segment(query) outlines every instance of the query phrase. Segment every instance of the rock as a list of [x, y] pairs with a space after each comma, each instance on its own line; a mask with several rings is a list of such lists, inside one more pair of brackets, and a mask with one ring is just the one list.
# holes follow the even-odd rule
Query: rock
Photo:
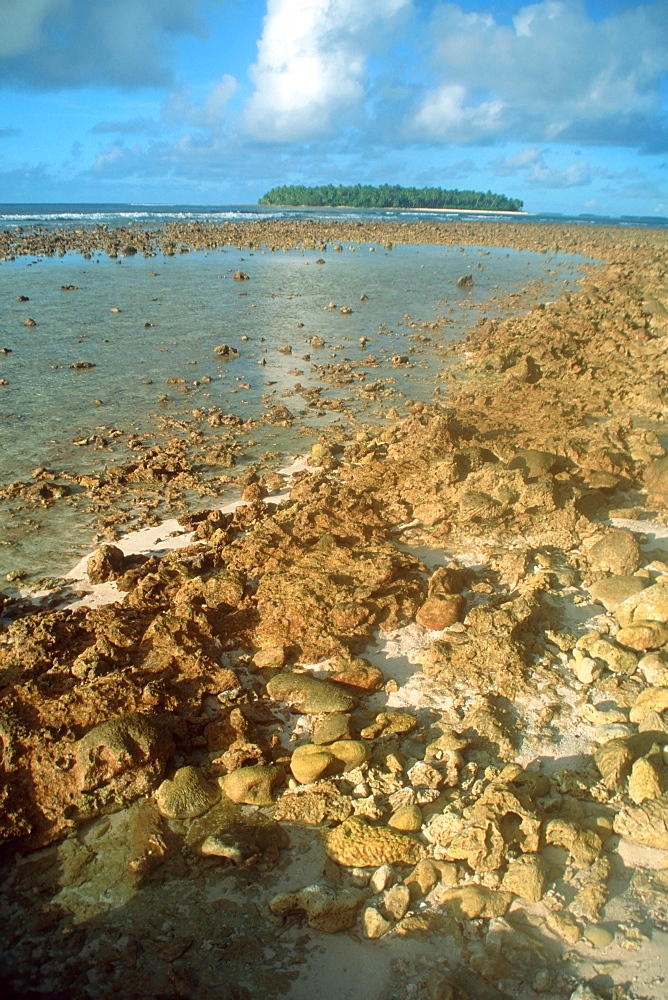
[[509, 463], [508, 468], [511, 469], [518, 468], [524, 471], [527, 479], [531, 479], [551, 473], [559, 463], [559, 456], [548, 452], [532, 449], [518, 449], [514, 457]]
[[525, 854], [509, 862], [507, 871], [502, 880], [502, 888], [506, 891], [513, 893], [521, 898], [533, 903], [537, 902], [543, 897], [547, 881], [547, 864], [540, 854]]
[[[586, 656], [575, 656], [571, 662], [575, 675], [580, 682], [586, 685], [591, 684], [601, 676], [603, 669], [593, 658]], [[579, 651], [574, 650], [574, 654]]]
[[633, 533], [625, 529], [610, 528], [597, 540], [588, 552], [589, 561], [593, 571], [602, 574], [612, 574], [616, 576], [627, 576], [633, 574], [640, 565], [641, 559], [640, 547]]
[[445, 891], [440, 898], [440, 906], [452, 912], [454, 916], [460, 920], [470, 920], [480, 918], [489, 919], [503, 916], [512, 902], [512, 894], [508, 892], [490, 889], [480, 885], [467, 885], [453, 888]]
[[375, 722], [361, 730], [360, 735], [363, 739], [371, 739], [386, 738], [393, 735], [400, 735], [411, 731], [417, 724], [417, 719], [412, 714], [401, 712], [381, 712], [376, 717]]
[[378, 690], [383, 686], [385, 679], [382, 671], [361, 659], [351, 661], [345, 668], [330, 675], [331, 681], [353, 688], [355, 692], [369, 693]]
[[222, 791], [234, 802], [241, 804], [264, 806], [273, 805], [273, 790], [284, 780], [284, 770], [279, 765], [253, 765], [248, 767], [242, 767], [218, 779]]
[[645, 486], [649, 495], [650, 502], [655, 502], [664, 503], [668, 502], [668, 457], [662, 457], [651, 462], [645, 470], [644, 481]]
[[377, 939], [382, 937], [392, 929], [392, 923], [383, 916], [376, 907], [368, 906], [363, 910], [362, 917], [362, 923], [364, 934], [367, 939]]
[[111, 544], [103, 544], [89, 558], [87, 562], [87, 571], [89, 582], [93, 585], [98, 585], [117, 578], [125, 572], [125, 556], [121, 549]]
[[384, 864], [407, 864], [414, 865], [428, 853], [425, 847], [416, 840], [405, 834], [383, 827], [370, 826], [361, 817], [351, 817], [326, 835], [325, 848], [328, 855], [339, 864], [352, 867], [366, 867]]
[[613, 823], [614, 832], [645, 846], [662, 850], [668, 850], [668, 794], [664, 794], [658, 798], [647, 801], [640, 805], [624, 808], [616, 816]]
[[460, 595], [453, 595], [434, 593], [428, 597], [424, 604], [418, 610], [416, 616], [416, 622], [423, 627], [436, 631], [444, 630], [462, 619], [466, 606], [466, 599]]
[[620, 791], [630, 772], [635, 757], [627, 738], [616, 738], [606, 742], [599, 747], [594, 756], [595, 763], [608, 789]]
[[351, 722], [351, 716], [347, 713], [328, 713], [323, 717], [315, 720], [313, 726], [312, 740], [314, 744], [325, 745], [340, 740], [346, 740], [351, 738], [350, 728]]
[[637, 651], [647, 651], [659, 649], [668, 642], [668, 626], [656, 621], [634, 619], [633, 623], [620, 629], [616, 637], [617, 642], [621, 645]]
[[603, 639], [599, 639], [589, 644], [588, 651], [590, 656], [603, 661], [612, 672], [630, 676], [636, 671], [638, 662], [636, 656], [631, 652]]
[[316, 786], [311, 787], [303, 786], [285, 792], [280, 796], [274, 812], [274, 818], [281, 821], [296, 822], [309, 825], [319, 825], [325, 823], [341, 823], [351, 815], [353, 810], [350, 798], [340, 793], [334, 785], [322, 781]]
[[404, 832], [416, 832], [420, 830], [422, 825], [422, 813], [420, 807], [416, 804], [409, 804], [401, 807], [394, 812], [388, 821], [388, 826], [394, 829]]
[[[416, 899], [426, 895], [436, 886], [441, 879], [441, 874], [439, 870], [432, 861], [428, 859], [424, 859], [417, 863], [412, 872], [406, 877], [405, 882], [409, 889], [412, 899]], [[456, 881], [456, 870], [455, 866], [451, 866], [455, 871], [453, 881]]]
[[234, 280], [241, 281], [245, 281], [249, 280], [249, 275], [241, 270], [236, 270], [233, 275]]
[[270, 680], [267, 685], [267, 692], [273, 700], [287, 702], [294, 710], [308, 714], [315, 714], [335, 712], [344, 712], [353, 707], [354, 698], [338, 685], [327, 680], [321, 680], [306, 673], [281, 673]]
[[369, 755], [368, 748], [363, 742], [356, 740], [338, 740], [324, 747], [316, 744], [304, 744], [296, 748], [292, 756], [290, 766], [294, 777], [302, 783], [310, 783], [327, 774], [341, 773], [359, 766], [366, 761]]
[[634, 723], [640, 723], [650, 711], [662, 713], [668, 709], [668, 686], [663, 686], [659, 687], [651, 687], [644, 690], [640, 693], [630, 711], [630, 721]]
[[607, 611], [613, 612], [621, 603], [638, 594], [647, 587], [647, 582], [638, 576], [628, 575], [607, 577], [590, 584], [588, 589], [593, 600], [603, 605]]
[[668, 686], [668, 660], [664, 658], [663, 654], [657, 653], [649, 653], [641, 658], [638, 665], [639, 669], [649, 684], [653, 686]]
[[587, 984], [580, 984], [569, 997], [569, 1000], [601, 1000], [600, 995], [592, 990]]
[[472, 275], [468, 274], [463, 274], [458, 278], [456, 283], [458, 288], [471, 288], [473, 285], [473, 280]]
[[559, 817], [549, 821], [545, 830], [545, 838], [547, 843], [551, 843], [566, 848], [570, 853], [570, 860], [575, 867], [583, 869], [588, 867], [596, 860], [602, 849], [602, 842], [600, 836], [593, 830], [584, 828], [572, 821]]
[[189, 819], [200, 815], [210, 808], [220, 797], [220, 791], [209, 783], [197, 768], [190, 766], [178, 768], [172, 779], [165, 779], [156, 790], [156, 800], [160, 814], [167, 818]]
[[277, 915], [283, 917], [293, 913], [303, 912], [309, 927], [328, 933], [335, 933], [352, 927], [356, 921], [359, 910], [365, 901], [368, 894], [363, 889], [334, 887], [323, 883], [317, 883], [286, 893], [282, 893], [273, 897], [269, 904], [271, 911]]
[[596, 924], [587, 924], [584, 929], [584, 937], [595, 949], [602, 949], [608, 947], [614, 940], [614, 934], [606, 928]]
[[82, 793], [87, 793], [83, 813], [119, 808], [136, 798], [153, 790], [162, 776], [167, 761], [174, 749], [173, 741], [152, 718], [136, 713], [128, 713], [93, 727], [74, 747], [76, 761], [73, 775], [76, 785]]
[[222, 344], [215, 347], [214, 351], [219, 357], [231, 360], [239, 357], [239, 351], [232, 347], [226, 344]]
[[668, 720], [665, 715], [659, 713], [651, 709], [638, 725], [639, 732], [654, 732], [664, 734], [668, 734]]
[[257, 651], [253, 656], [253, 664], [257, 670], [268, 669], [280, 669], [285, 665], [286, 659], [286, 652], [284, 647], [273, 647]]
[[341, 769], [334, 755], [321, 747], [307, 744], [296, 748], [290, 762], [290, 769], [294, 777], [302, 784], [311, 784], [327, 774], [332, 774]]
[[628, 795], [635, 804], [639, 805], [648, 800], [659, 798], [668, 788], [666, 780], [668, 774], [661, 761], [660, 752], [655, 755], [637, 760], [633, 765], [628, 783]]
[[393, 886], [385, 892], [383, 899], [383, 907], [387, 913], [393, 920], [398, 921], [402, 919], [408, 911], [410, 904], [410, 891], [407, 885], [403, 884], [398, 884]]
[[630, 625], [637, 620], [654, 621], [664, 623], [668, 623], [668, 583], [656, 583], [651, 586], [645, 588], [638, 594], [625, 600], [615, 609], [615, 616], [621, 627]]
[[383, 864], [374, 872], [369, 880], [369, 887], [373, 894], [380, 894], [395, 883], [395, 873], [392, 867], [388, 864]]
[[546, 913], [546, 923], [550, 930], [569, 944], [574, 945], [581, 939], [582, 933], [576, 918], [569, 913], [562, 911]]

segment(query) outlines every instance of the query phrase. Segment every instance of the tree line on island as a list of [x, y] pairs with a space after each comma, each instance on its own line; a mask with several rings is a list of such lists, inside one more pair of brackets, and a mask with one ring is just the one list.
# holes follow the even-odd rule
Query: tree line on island
[[273, 188], [258, 200], [261, 205], [323, 207], [447, 209], [451, 208], [475, 210], [520, 211], [524, 205], [521, 200], [494, 193], [431, 187], [418, 188], [387, 184], [376, 186], [358, 184], [350, 186], [328, 184], [319, 186], [285, 185]]

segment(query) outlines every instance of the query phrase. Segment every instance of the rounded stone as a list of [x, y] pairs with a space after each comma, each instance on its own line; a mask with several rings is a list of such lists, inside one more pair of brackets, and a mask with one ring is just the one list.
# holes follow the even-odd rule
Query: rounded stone
[[321, 747], [309, 744], [296, 748], [290, 762], [290, 769], [296, 780], [302, 784], [310, 784], [314, 782], [337, 769], [338, 761], [334, 755]]
[[593, 924], [587, 924], [584, 929], [584, 937], [595, 949], [602, 949], [607, 947], [614, 941], [614, 934], [608, 929], [599, 925]]
[[635, 619], [633, 623], [620, 629], [616, 637], [617, 642], [621, 645], [636, 651], [648, 651], [660, 649], [664, 644], [668, 643], [668, 627], [660, 622], [648, 620], [644, 621]]
[[267, 692], [272, 699], [290, 704], [295, 710], [308, 714], [315, 714], [347, 711], [354, 706], [354, 698], [338, 684], [326, 680], [322, 680], [305, 673], [281, 673], [272, 678], [267, 685]]
[[404, 832], [418, 832], [421, 828], [423, 819], [420, 807], [416, 804], [409, 804], [399, 808], [393, 813], [388, 822], [388, 826], [394, 829]]
[[388, 864], [383, 864], [373, 873], [369, 880], [369, 886], [372, 892], [376, 894], [383, 892], [393, 884], [395, 880], [395, 873], [392, 867]]
[[200, 815], [210, 808], [220, 797], [220, 791], [209, 783], [197, 768], [190, 766], [186, 766], [177, 770], [172, 779], [165, 779], [156, 790], [156, 800], [159, 813], [167, 818], [189, 819]]
[[239, 804], [244, 804], [262, 806], [273, 804], [273, 789], [284, 780], [284, 770], [277, 765], [255, 765], [247, 767], [241, 767], [218, 779], [222, 791], [233, 801]]
[[588, 553], [590, 563], [596, 572], [609, 573], [620, 576], [633, 574], [639, 567], [641, 560], [641, 554], [639, 544], [633, 533], [626, 529], [611, 528], [592, 546]]
[[647, 586], [646, 581], [634, 575], [626, 575], [624, 576], [615, 576], [602, 579], [592, 584], [589, 589], [592, 599], [603, 605], [607, 611], [612, 612], [623, 602], [629, 598], [638, 594]]

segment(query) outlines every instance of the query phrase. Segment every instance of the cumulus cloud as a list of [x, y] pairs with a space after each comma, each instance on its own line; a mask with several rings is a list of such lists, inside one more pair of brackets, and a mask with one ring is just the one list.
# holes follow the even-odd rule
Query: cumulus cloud
[[527, 147], [510, 156], [497, 158], [492, 165], [498, 176], [521, 176], [525, 184], [542, 189], [559, 189], [585, 186], [591, 184], [594, 178], [603, 174], [600, 168], [594, 168], [586, 160], [578, 160], [564, 167], [553, 167], [548, 164], [545, 150], [537, 147]]
[[422, 97], [410, 125], [413, 137], [425, 141], [486, 142], [500, 134], [521, 141], [585, 142], [668, 148], [668, 130], [656, 122], [662, 106], [661, 83], [668, 70], [668, 19], [664, 2], [633, 6], [597, 21], [590, 19], [583, 0], [546, 0], [518, 9], [510, 25], [498, 23], [490, 14], [470, 14], [454, 3], [440, 4], [434, 11], [431, 24], [433, 84]]
[[226, 117], [229, 102], [239, 87], [237, 81], [231, 74], [224, 75], [211, 87], [203, 98], [196, 99], [187, 87], [180, 88], [169, 95], [163, 109], [163, 119], [167, 122], [182, 123], [202, 129], [217, 131], [223, 126]]
[[184, 34], [204, 34], [203, 16], [204, 0], [96, 0], [0, 0], [0, 81], [37, 90], [88, 85], [113, 85], [126, 88], [167, 84], [171, 79], [167, 39]]
[[335, 126], [344, 124], [364, 103], [367, 58], [400, 15], [410, 9], [412, 0], [269, 0], [262, 35], [258, 43], [258, 59], [250, 71], [255, 89], [244, 111], [243, 124], [247, 133], [256, 139], [271, 141], [300, 141], [327, 135]]

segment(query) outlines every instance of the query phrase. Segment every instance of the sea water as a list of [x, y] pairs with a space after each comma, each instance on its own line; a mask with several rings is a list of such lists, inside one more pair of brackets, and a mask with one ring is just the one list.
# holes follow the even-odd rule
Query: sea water
[[[8, 383], [0, 387], [0, 485], [28, 480], [37, 467], [73, 474], [98, 471], [127, 457], [114, 443], [114, 432], [134, 433], [150, 443], [166, 420], [186, 419], [194, 408], [218, 407], [245, 420], [281, 402], [296, 417], [293, 428], [264, 427], [246, 453], [249, 461], [270, 449], [279, 460], [308, 450], [312, 439], [303, 437], [304, 428], [326, 436], [328, 423], [342, 418], [327, 408], [308, 407], [298, 388], [321, 385], [323, 400], [341, 399], [346, 407], [372, 421], [407, 400], [447, 399], [442, 379], [448, 346], [480, 317], [508, 310], [507, 294], [524, 293], [519, 307], [555, 297], [580, 276], [584, 258], [485, 247], [385, 246], [347, 245], [340, 251], [200, 251], [176, 256], [132, 257], [116, 261], [99, 254], [88, 260], [74, 253], [60, 258], [23, 257], [0, 264], [0, 350], [0, 377]], [[0, 580], [17, 568], [36, 576], [62, 573], [94, 543], [94, 522], [77, 508], [59, 502], [45, 510], [27, 510], [19, 499], [0, 505]], [[319, 365], [356, 364], [351, 384], [336, 386], [320, 381]], [[362, 390], [368, 380], [384, 383], [383, 403], [370, 402]], [[225, 362], [214, 350], [224, 343], [238, 351], [239, 357]], [[81, 447], [80, 442], [98, 436], [108, 441], [108, 448]], [[457, 288], [457, 278], [466, 273], [474, 279], [470, 289]], [[248, 281], [234, 280], [238, 269], [249, 275]], [[311, 337], [322, 338], [325, 347], [313, 347]], [[37, 325], [23, 326], [29, 316]]]

